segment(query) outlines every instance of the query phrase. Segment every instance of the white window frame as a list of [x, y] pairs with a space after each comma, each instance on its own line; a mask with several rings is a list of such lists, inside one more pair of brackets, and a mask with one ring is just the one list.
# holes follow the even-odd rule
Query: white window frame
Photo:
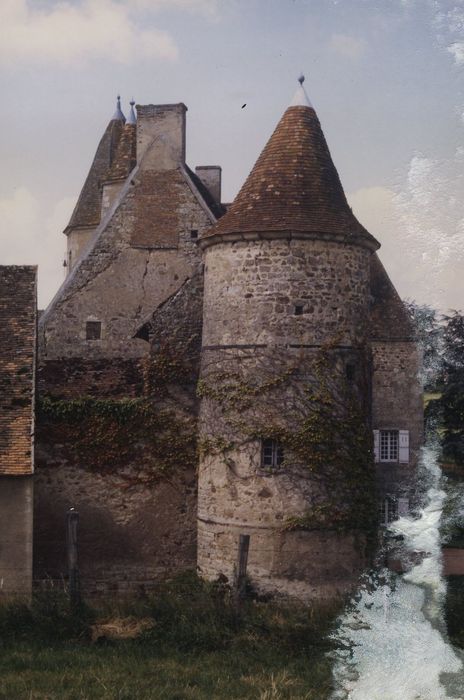
[[404, 497], [398, 497], [398, 498], [387, 495], [382, 498], [379, 505], [380, 507], [380, 525], [386, 527], [392, 522], [393, 522], [401, 517], [407, 517], [409, 514], [409, 499]]
[[[377, 429], [373, 431], [374, 443], [374, 458], [376, 463], [404, 464], [408, 464], [410, 460], [409, 451], [409, 431], [392, 428], [386, 429]], [[387, 455], [383, 452], [384, 445], [381, 440], [386, 438], [388, 442]], [[393, 434], [397, 435], [396, 449], [394, 449]]]

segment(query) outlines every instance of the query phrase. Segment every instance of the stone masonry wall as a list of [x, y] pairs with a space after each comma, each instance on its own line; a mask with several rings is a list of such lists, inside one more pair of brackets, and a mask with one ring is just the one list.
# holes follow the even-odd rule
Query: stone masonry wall
[[423, 442], [423, 411], [421, 382], [418, 375], [420, 370], [420, 357], [417, 344], [413, 342], [397, 341], [390, 342], [382, 341], [372, 342], [373, 360], [372, 420], [373, 429], [408, 430], [410, 442], [410, 465], [402, 465], [389, 463], [377, 465], [379, 485], [382, 493], [391, 494], [406, 492], [411, 486], [418, 460], [420, 448]]
[[[316, 345], [329, 338], [339, 337], [339, 345], [351, 345], [365, 338], [367, 315], [366, 311], [369, 268], [368, 264], [369, 252], [361, 248], [330, 242], [291, 240], [272, 240], [274, 241], [222, 243], [206, 249], [205, 260], [204, 345], [251, 344], [284, 344], [288, 343]], [[303, 306], [302, 315], [295, 315], [295, 305]]]
[[[362, 480], [353, 486], [351, 470], [359, 467], [349, 455], [355, 436], [363, 439], [366, 467], [369, 460], [370, 437], [367, 428], [367, 406], [369, 353], [366, 344], [369, 291], [369, 250], [332, 241], [274, 239], [221, 243], [207, 248], [205, 256], [205, 288], [202, 363], [200, 390], [202, 398], [200, 426], [202, 453], [199, 476], [199, 568], [210, 579], [221, 573], [232, 578], [237, 555], [238, 534], [250, 534], [249, 572], [253, 583], [262, 591], [285, 593], [305, 599], [330, 597], [353, 586], [365, 556], [365, 537], [349, 513], [359, 489], [369, 493], [372, 484]], [[261, 439], [272, 438], [284, 445], [284, 462], [281, 468], [263, 469], [261, 461]], [[352, 432], [341, 427], [353, 419], [347, 397], [358, 397], [359, 420]], [[317, 457], [319, 441], [328, 452], [326, 459]], [[346, 365], [353, 363], [353, 376], [348, 380]], [[306, 523], [293, 531], [288, 522]]]

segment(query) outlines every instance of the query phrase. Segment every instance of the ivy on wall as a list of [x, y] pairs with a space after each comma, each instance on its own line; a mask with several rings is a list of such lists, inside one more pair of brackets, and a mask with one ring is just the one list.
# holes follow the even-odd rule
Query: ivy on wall
[[357, 529], [374, 533], [377, 525], [377, 504], [372, 447], [372, 436], [368, 419], [368, 373], [369, 359], [366, 348], [356, 348], [358, 375], [355, 384], [347, 380], [344, 365], [335, 339], [312, 354], [301, 352], [290, 357], [287, 349], [250, 355], [237, 360], [226, 356], [214, 363], [198, 385], [198, 394], [205, 402], [203, 428], [199, 443], [201, 457], [220, 453], [226, 466], [232, 462], [233, 453], [253, 441], [269, 438], [277, 441], [284, 449], [284, 461], [280, 468], [298, 489], [305, 479], [314, 484], [312, 501], [304, 515], [288, 513], [283, 527], [287, 530], [304, 529], [335, 529], [341, 531]]
[[170, 408], [161, 408], [148, 399], [105, 399], [81, 398], [70, 400], [55, 400], [44, 396], [38, 403], [38, 429], [46, 438], [47, 442], [61, 447], [70, 463], [89, 470], [104, 473], [120, 473], [127, 467], [131, 468], [133, 478], [149, 482], [169, 477], [179, 471], [196, 466], [196, 420]]

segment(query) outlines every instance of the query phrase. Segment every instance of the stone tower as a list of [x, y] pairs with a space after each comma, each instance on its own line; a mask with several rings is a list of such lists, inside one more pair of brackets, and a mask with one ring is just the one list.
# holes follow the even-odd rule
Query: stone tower
[[211, 579], [222, 573], [233, 580], [240, 534], [250, 534], [248, 573], [254, 585], [263, 592], [280, 592], [304, 599], [327, 597], [346, 590], [355, 580], [365, 559], [367, 535], [374, 519], [372, 447], [370, 416], [371, 370], [369, 334], [370, 258], [380, 245], [356, 220], [347, 202], [317, 116], [305, 92], [302, 78], [297, 92], [228, 212], [201, 238], [205, 259], [205, 279], [201, 383], [199, 499], [198, 512], [198, 563], [201, 574]]

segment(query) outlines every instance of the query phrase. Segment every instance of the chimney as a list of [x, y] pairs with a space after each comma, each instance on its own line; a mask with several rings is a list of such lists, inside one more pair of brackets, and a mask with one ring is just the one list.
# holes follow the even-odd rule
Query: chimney
[[175, 168], [185, 163], [185, 145], [186, 115], [187, 107], [182, 103], [168, 105], [137, 105], [137, 161], [140, 165], [141, 159], [145, 156], [143, 165], [144, 169], [162, 170]]
[[219, 204], [221, 203], [221, 178], [222, 170], [220, 166], [197, 166], [195, 169], [195, 173], [209, 192], [215, 201]]

